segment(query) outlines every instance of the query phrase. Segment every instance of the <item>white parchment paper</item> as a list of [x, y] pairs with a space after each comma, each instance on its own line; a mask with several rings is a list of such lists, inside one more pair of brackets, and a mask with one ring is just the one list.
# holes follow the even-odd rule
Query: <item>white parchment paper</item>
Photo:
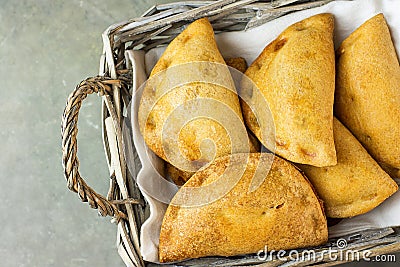
[[[334, 14], [335, 18], [335, 47], [337, 48], [345, 38], [366, 20], [379, 13], [383, 13], [389, 25], [398, 56], [400, 52], [400, 1], [392, 0], [357, 0], [355, 1], [335, 1], [321, 7], [294, 13], [287, 15], [245, 32], [233, 32], [217, 34], [216, 38], [219, 49], [224, 57], [244, 57], [248, 64], [252, 63], [266, 45], [276, 38], [285, 28], [296, 22], [316, 14], [327, 12]], [[160, 182], [159, 176], [162, 169], [162, 162], [146, 146], [140, 133], [137, 118], [137, 112], [140, 95], [136, 95], [133, 99], [131, 107], [131, 116], [133, 128], [133, 141], [143, 166], [138, 175], [137, 181], [150, 206], [150, 216], [143, 225], [141, 231], [141, 252], [145, 261], [158, 262], [158, 244], [161, 224], [167, 205], [151, 196], [171, 196], [176, 193], [177, 187]], [[400, 225], [400, 191], [385, 202], [367, 214], [344, 220], [329, 229], [330, 237], [338, 236], [369, 228], [393, 226]], [[127, 51], [126, 55], [133, 68], [133, 89], [137, 90], [143, 83], [166, 47], [151, 50], [145, 54], [141, 51]]]

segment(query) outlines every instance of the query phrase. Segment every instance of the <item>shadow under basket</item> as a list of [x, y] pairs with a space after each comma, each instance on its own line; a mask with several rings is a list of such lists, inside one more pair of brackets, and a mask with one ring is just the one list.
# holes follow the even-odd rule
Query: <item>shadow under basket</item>
[[[135, 165], [133, 174], [128, 169], [124, 145], [128, 141], [123, 134], [123, 127], [129, 128], [123, 118], [131, 99], [132, 72], [125, 59], [125, 50], [147, 50], [168, 44], [188, 24], [199, 18], [208, 17], [216, 33], [230, 31], [240, 31], [257, 26], [294, 11], [302, 10], [323, 5], [331, 1], [307, 1], [285, 0], [276, 1], [224, 0], [222, 1], [193, 1], [165, 4], [152, 7], [140, 17], [110, 26], [102, 35], [104, 47], [101, 59], [99, 76], [83, 80], [69, 96], [62, 118], [62, 144], [64, 173], [69, 189], [77, 193], [83, 202], [87, 202], [103, 216], [111, 216], [117, 225], [118, 236], [117, 245], [118, 251], [126, 266], [157, 266], [161, 265], [143, 261], [140, 251], [140, 232], [141, 226], [148, 216], [148, 206], [135, 181], [135, 177], [140, 169], [141, 163], [132, 145]], [[400, 228], [392, 228], [372, 229], [330, 240], [324, 246], [306, 248], [316, 254], [312, 258], [301, 252], [306, 250], [299, 250], [299, 256], [288, 255], [281, 257], [275, 254], [266, 258], [254, 254], [231, 257], [209, 257], [189, 260], [164, 266], [279, 266], [305, 266], [309, 265], [328, 266], [350, 261], [360, 259], [365, 251], [369, 251], [368, 257], [400, 251]], [[77, 156], [77, 128], [79, 111], [83, 100], [91, 93], [96, 93], [102, 97], [102, 130], [104, 147], [110, 173], [110, 186], [107, 196], [100, 195], [85, 183], [79, 172], [79, 162]], [[344, 258], [346, 251], [352, 251], [352, 258]], [[346, 242], [346, 247], [342, 246], [340, 242]], [[334, 251], [328, 254], [328, 250]]]

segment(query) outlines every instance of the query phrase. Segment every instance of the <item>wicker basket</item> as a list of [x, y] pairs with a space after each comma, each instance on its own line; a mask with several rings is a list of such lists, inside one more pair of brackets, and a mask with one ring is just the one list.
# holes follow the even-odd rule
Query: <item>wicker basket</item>
[[[127, 141], [122, 133], [124, 122], [123, 114], [131, 100], [132, 69], [128, 69], [124, 54], [127, 49], [148, 50], [158, 46], [167, 44], [182, 31], [183, 27], [194, 20], [203, 17], [208, 17], [216, 32], [242, 30], [262, 24], [293, 11], [305, 9], [322, 5], [330, 1], [311, 1], [281, 0], [270, 2], [247, 0], [224, 0], [220, 1], [192, 1], [154, 6], [141, 17], [110, 26], [103, 34], [104, 48], [100, 63], [100, 72], [99, 76], [83, 80], [69, 96], [62, 118], [62, 144], [64, 173], [69, 189], [77, 193], [83, 202], [87, 202], [103, 216], [111, 216], [117, 225], [118, 237], [118, 252], [127, 266], [154, 266], [158, 264], [144, 262], [140, 253], [140, 229], [148, 214], [147, 205], [133, 178], [137, 173], [132, 173], [128, 170], [124, 148]], [[232, 257], [211, 257], [190, 260], [174, 264], [174, 266], [245, 266], [249, 265], [276, 266], [303, 266], [311, 264], [321, 266], [329, 266], [345, 262], [341, 257], [347, 250], [358, 251], [359, 255], [368, 248], [373, 256], [400, 250], [400, 228], [386, 228], [382, 229], [373, 229], [342, 237], [348, 244], [343, 250], [337, 240], [330, 240], [325, 246], [312, 248], [318, 260], [300, 257], [295, 260], [288, 257], [283, 258], [274, 256], [268, 260], [262, 260], [256, 255], [251, 255]], [[77, 128], [79, 111], [83, 100], [91, 93], [97, 93], [102, 97], [103, 139], [110, 175], [110, 187], [107, 196], [100, 195], [85, 183], [79, 172], [79, 162], [77, 156]], [[329, 248], [336, 249], [336, 259], [323, 253]], [[141, 166], [137, 156], [134, 160], [138, 170]]]

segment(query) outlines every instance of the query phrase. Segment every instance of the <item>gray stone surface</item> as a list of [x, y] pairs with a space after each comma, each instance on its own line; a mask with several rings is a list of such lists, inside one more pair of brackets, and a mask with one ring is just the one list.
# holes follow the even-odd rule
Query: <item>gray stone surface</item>
[[[115, 248], [116, 228], [109, 218], [98, 217], [97, 212], [89, 208], [88, 204], [82, 204], [76, 194], [68, 191], [61, 166], [60, 129], [60, 118], [68, 95], [82, 79], [97, 74], [102, 46], [101, 33], [112, 23], [139, 16], [156, 1], [135, 1], [129, 0], [109, 1], [44, 1], [2, 1], [0, 3], [0, 85], [1, 90], [0, 105], [0, 182], [1, 203], [0, 208], [0, 266], [124, 266]], [[100, 98], [94, 95], [89, 97], [83, 104], [79, 124], [79, 155], [81, 163], [81, 173], [94, 188], [105, 194], [108, 186], [108, 172], [104, 155], [100, 129]]]
[[[157, 1], [114, 0], [62, 1], [39, 0], [35, 1], [12, 1], [0, 0], [0, 148], [0, 194], [1, 198], [0, 213], [0, 266], [99, 266], [123, 266], [115, 247], [116, 227], [110, 223], [110, 219], [98, 217], [96, 211], [90, 209], [87, 204], [82, 204], [76, 195], [67, 190], [61, 167], [60, 126], [60, 119], [66, 99], [77, 83], [86, 77], [96, 75], [98, 70], [98, 62], [102, 49], [101, 34], [106, 27], [113, 23], [137, 16]], [[99, 192], [106, 194], [108, 183], [108, 173], [101, 140], [100, 127], [100, 99], [96, 96], [90, 96], [82, 107], [79, 125], [79, 156], [81, 163], [81, 175]]]

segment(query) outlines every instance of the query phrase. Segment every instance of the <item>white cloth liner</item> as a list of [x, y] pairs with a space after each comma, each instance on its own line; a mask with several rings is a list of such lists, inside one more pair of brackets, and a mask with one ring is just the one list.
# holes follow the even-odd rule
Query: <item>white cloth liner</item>
[[[369, 0], [357, 0], [355, 1], [335, 1], [324, 6], [294, 13], [287, 15], [245, 32], [233, 32], [221, 33], [216, 36], [219, 49], [224, 57], [244, 57], [249, 64], [257, 57], [264, 47], [278, 36], [285, 28], [294, 23], [315, 14], [327, 12], [334, 14], [335, 18], [335, 47], [337, 48], [345, 38], [366, 20], [379, 13], [383, 12], [389, 25], [394, 43], [398, 54], [400, 53], [400, 17], [397, 13], [400, 9], [400, 1], [392, 0], [379, 1]], [[134, 98], [131, 113], [133, 129], [133, 141], [143, 166], [137, 177], [137, 181], [146, 199], [150, 205], [150, 216], [143, 225], [141, 229], [141, 252], [145, 261], [158, 262], [158, 247], [160, 227], [167, 205], [150, 196], [144, 188], [151, 188], [159, 191], [163, 194], [172, 194], [176, 192], [177, 187], [160, 188], [160, 181], [154, 167], [161, 169], [162, 163], [146, 146], [140, 134], [136, 115], [140, 96]], [[329, 229], [330, 236], [335, 237], [370, 228], [377, 228], [400, 225], [400, 191], [369, 213], [344, 220]], [[126, 51], [127, 58], [132, 64], [134, 76], [133, 83], [134, 90], [140, 87], [166, 47], [153, 49], [145, 54], [141, 51]]]

